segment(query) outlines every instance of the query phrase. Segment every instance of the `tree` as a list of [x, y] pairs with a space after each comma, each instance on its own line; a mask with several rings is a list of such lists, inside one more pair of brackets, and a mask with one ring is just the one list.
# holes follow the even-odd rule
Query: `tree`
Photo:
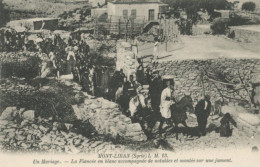
[[5, 6], [3, 2], [3, 0], [0, 0], [0, 27], [6, 26], [5, 25], [6, 23], [10, 21], [9, 11], [5, 8]]
[[[226, 9], [232, 9], [233, 5], [234, 4], [227, 1], [229, 0], [163, 0], [163, 2], [169, 5], [171, 9], [171, 14], [175, 14], [173, 13], [181, 10], [186, 12], [187, 18], [186, 20], [182, 18], [177, 21], [176, 23], [179, 27], [181, 34], [187, 34], [187, 35], [191, 34], [192, 30], [192, 26], [198, 22], [201, 18], [198, 12], [201, 11], [205, 12], [206, 10], [210, 17], [209, 21], [210, 20], [212, 20], [218, 16], [214, 10], [217, 9], [217, 10]], [[225, 26], [221, 26], [220, 30], [221, 28]], [[218, 28], [219, 24], [217, 24]]]
[[254, 11], [256, 7], [256, 4], [253, 2], [246, 2], [242, 4], [242, 10], [249, 11]]
[[210, 27], [212, 31], [212, 32], [214, 35], [219, 34], [226, 34], [226, 32], [228, 28], [229, 24], [229, 20], [224, 19], [220, 18], [216, 18], [213, 22], [213, 23]]

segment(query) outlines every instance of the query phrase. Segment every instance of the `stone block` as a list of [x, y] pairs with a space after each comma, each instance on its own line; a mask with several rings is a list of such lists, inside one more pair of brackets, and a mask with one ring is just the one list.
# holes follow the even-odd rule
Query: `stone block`
[[142, 129], [139, 123], [133, 123], [135, 124], [131, 124], [127, 126], [127, 131], [130, 132], [138, 132], [142, 131]]
[[33, 121], [35, 118], [35, 111], [33, 110], [27, 110], [29, 111], [25, 111], [22, 116], [24, 120], [25, 119], [31, 121]]
[[0, 119], [2, 120], [6, 120], [11, 121], [15, 118], [13, 116], [15, 111], [16, 113], [17, 111], [16, 107], [7, 107], [2, 113]]
[[9, 124], [9, 121], [7, 120], [1, 120], [0, 118], [0, 125], [1, 125], [5, 126]]

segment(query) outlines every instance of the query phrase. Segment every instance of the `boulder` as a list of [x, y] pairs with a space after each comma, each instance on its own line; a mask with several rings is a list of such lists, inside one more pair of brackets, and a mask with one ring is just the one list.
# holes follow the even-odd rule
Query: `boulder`
[[7, 107], [2, 113], [0, 118], [1, 120], [5, 120], [12, 121], [14, 118], [14, 113], [17, 112], [17, 108], [15, 107]]
[[22, 118], [27, 120], [32, 121], [35, 119], [35, 111], [33, 110], [29, 110], [25, 111], [22, 115]]
[[138, 132], [142, 131], [141, 125], [138, 123], [133, 123], [135, 124], [131, 124], [127, 126], [127, 131], [132, 132]]
[[246, 109], [242, 108], [244, 107], [236, 106], [228, 105], [226, 106], [222, 106], [221, 111], [223, 114], [230, 113], [231, 115], [236, 117], [238, 114], [239, 113], [246, 113], [247, 112]]
[[256, 126], [256, 125], [260, 125], [260, 116], [258, 115], [253, 114], [249, 113], [239, 113], [238, 116], [239, 118], [245, 121], [251, 125]]

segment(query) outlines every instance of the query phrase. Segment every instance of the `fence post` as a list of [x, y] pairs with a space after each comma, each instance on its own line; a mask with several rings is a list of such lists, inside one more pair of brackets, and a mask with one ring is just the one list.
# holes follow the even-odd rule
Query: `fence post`
[[120, 17], [119, 19], [119, 36], [121, 36], [121, 32], [120, 23]]
[[134, 20], [132, 18], [131, 23], [131, 34], [130, 34], [132, 38], [133, 32], [133, 27], [134, 29], [133, 22]]
[[125, 29], [125, 40], [127, 43], [127, 22], [126, 20]]

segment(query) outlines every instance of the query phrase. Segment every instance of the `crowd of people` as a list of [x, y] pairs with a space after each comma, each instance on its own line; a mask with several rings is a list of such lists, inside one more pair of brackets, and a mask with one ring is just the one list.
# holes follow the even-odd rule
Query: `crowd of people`
[[[138, 94], [138, 89], [144, 85], [149, 85], [149, 97], [151, 101], [151, 110], [158, 114], [158, 117], [162, 118], [167, 124], [171, 118], [171, 107], [176, 101], [174, 97], [174, 82], [168, 81], [164, 83], [158, 71], [149, 69], [149, 68], [145, 71], [141, 58], [137, 60], [139, 64], [134, 75], [126, 76], [121, 68], [120, 72], [116, 70], [110, 79], [110, 69], [107, 67], [103, 67], [97, 66], [95, 58], [96, 56], [91, 55], [90, 48], [89, 46], [81, 35], [74, 36], [71, 34], [68, 40], [62, 39], [59, 34], [52, 34], [46, 37], [39, 33], [36, 40], [28, 40], [28, 35], [25, 33], [18, 33], [13, 30], [8, 30], [2, 29], [0, 39], [0, 51], [13, 52], [20, 51], [20, 50], [37, 52], [39, 57], [42, 61], [39, 76], [44, 78], [53, 75], [58, 78], [62, 75], [73, 74], [73, 79], [81, 84], [84, 90], [96, 96], [102, 96], [119, 104], [124, 112], [128, 111], [130, 99]], [[211, 108], [210, 96], [205, 96], [205, 99], [199, 101], [195, 109], [195, 113], [197, 117], [199, 130], [201, 135], [206, 135], [206, 130], [207, 120], [209, 116]], [[135, 54], [139, 54], [136, 40], [133, 44]], [[158, 57], [155, 53], [155, 60]], [[157, 49], [154, 52], [157, 53]], [[157, 43], [155, 48], [157, 48]]]
[[38, 33], [34, 39], [29, 39], [30, 34], [23, 32], [17, 32], [12, 29], [0, 29], [0, 52], [11, 52], [26, 51], [35, 52], [42, 61], [40, 65], [39, 77], [46, 77], [53, 76], [58, 78], [62, 75], [73, 74], [74, 80], [82, 84], [84, 89], [94, 95], [94, 88], [97, 82], [97, 78], [96, 71], [99, 70], [103, 72], [107, 71], [102, 67], [98, 67], [95, 65], [97, 56], [91, 51], [89, 46], [84, 38], [81, 34], [71, 33], [68, 39], [62, 38], [60, 34], [52, 32], [49, 34]]
[[25, 32], [19, 33], [12, 29], [1, 29], [0, 32], [0, 51], [18, 51], [22, 49], [26, 46], [27, 42], [26, 41], [26, 34]]

